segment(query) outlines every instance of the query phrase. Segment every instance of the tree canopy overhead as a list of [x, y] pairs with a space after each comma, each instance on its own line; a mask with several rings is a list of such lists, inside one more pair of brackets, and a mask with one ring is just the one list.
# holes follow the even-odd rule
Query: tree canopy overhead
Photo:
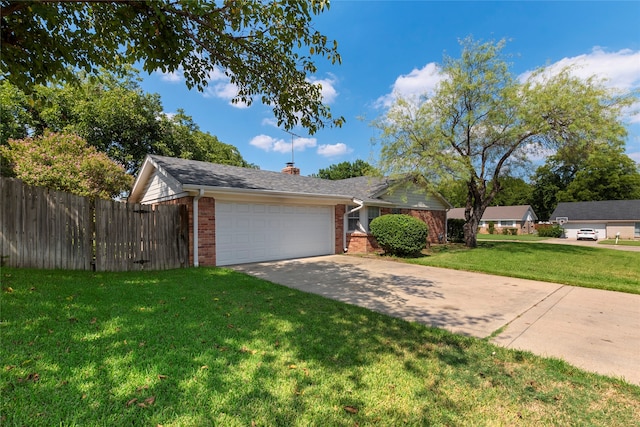
[[328, 9], [330, 2], [319, 0], [290, 0], [282, 2], [266, 2], [258, 0], [227, 0], [220, 2], [197, 0], [95, 0], [91, 1], [61, 0], [18, 1], [0, 0], [1, 16], [1, 61], [4, 77], [23, 90], [51, 80], [73, 80], [75, 71], [80, 69], [92, 75], [101, 67], [117, 72], [123, 65], [141, 61], [144, 71], [182, 72], [189, 88], [203, 89], [212, 73], [224, 71], [239, 91], [233, 101], [251, 104], [255, 98], [272, 107], [279, 126], [289, 129], [300, 123], [311, 133], [327, 125], [341, 125], [344, 119], [332, 116], [328, 106], [323, 104], [320, 87], [306, 78], [317, 71], [314, 59], [323, 58], [332, 63], [341, 62], [336, 43], [312, 28], [312, 17]]
[[[0, 146], [7, 143], [9, 138], [20, 139], [30, 136], [41, 136], [47, 131], [78, 134], [99, 151], [104, 153], [132, 174], [138, 169], [147, 154], [156, 154], [245, 167], [256, 167], [244, 160], [237, 148], [219, 141], [215, 136], [201, 130], [191, 117], [179, 110], [174, 114], [164, 114], [159, 95], [144, 93], [139, 87], [133, 70], [128, 70], [120, 77], [104, 72], [92, 78], [80, 73], [77, 84], [61, 84], [37, 85], [28, 93], [24, 93], [7, 81], [0, 81], [0, 98], [2, 105], [0, 112]], [[5, 174], [11, 171], [1, 170]]]
[[462, 180], [466, 183], [465, 226], [465, 244], [475, 248], [478, 224], [484, 212], [502, 189], [503, 176], [509, 175], [528, 162], [531, 154], [574, 144], [593, 143], [597, 141], [622, 141], [627, 132], [620, 120], [622, 108], [634, 100], [628, 95], [618, 95], [609, 91], [595, 78], [583, 80], [573, 76], [569, 68], [552, 75], [543, 68], [535, 71], [522, 83], [512, 75], [504, 50], [505, 42], [481, 42], [468, 38], [461, 41], [462, 51], [460, 58], [445, 57], [442, 69], [442, 80], [432, 95], [426, 95], [418, 100], [398, 99], [385, 115], [373, 124], [381, 130], [380, 138], [381, 152], [380, 165], [384, 172], [419, 174], [426, 177], [428, 184], [437, 187], [447, 180]]

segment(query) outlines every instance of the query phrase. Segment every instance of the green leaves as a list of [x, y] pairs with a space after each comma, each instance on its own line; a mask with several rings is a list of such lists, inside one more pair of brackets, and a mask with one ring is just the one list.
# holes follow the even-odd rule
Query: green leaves
[[330, 42], [326, 36], [312, 29], [311, 18], [329, 8], [328, 2], [297, 0], [283, 2], [262, 2], [257, 0], [214, 2], [179, 0], [92, 2], [25, 2], [6, 0], [2, 3], [3, 12], [0, 60], [7, 79], [24, 91], [51, 80], [74, 81], [73, 69], [80, 69], [94, 75], [101, 66], [110, 71], [120, 70], [124, 65], [142, 61], [144, 70], [150, 73], [158, 69], [165, 71], [183, 70], [187, 86], [202, 90], [207, 86], [209, 74], [216, 69], [225, 70], [239, 90], [234, 101], [250, 104], [256, 96], [272, 107], [278, 123], [288, 129], [300, 123], [312, 133], [326, 125], [340, 126], [345, 118], [334, 118], [322, 100], [320, 92], [306, 77], [317, 69], [312, 57], [320, 57], [334, 64], [340, 62], [336, 41]]
[[32, 138], [27, 138], [20, 140], [9, 140], [9, 145], [0, 147], [0, 154], [8, 159], [13, 165], [13, 169], [17, 177], [23, 180], [27, 185], [41, 186], [56, 190], [64, 191], [83, 196], [99, 197], [106, 199], [117, 196], [130, 187], [134, 179], [120, 166], [116, 164], [103, 153], [98, 153], [95, 148], [87, 145], [86, 141], [75, 135], [46, 132], [42, 137]]
[[462, 180], [466, 182], [466, 206], [472, 210], [471, 220], [465, 227], [465, 240], [469, 246], [474, 246], [478, 223], [484, 211], [501, 190], [501, 176], [514, 175], [527, 164], [531, 155], [578, 144], [593, 144], [599, 141], [621, 141], [626, 132], [620, 119], [622, 109], [632, 103], [634, 94], [616, 94], [608, 90], [595, 78], [583, 80], [573, 76], [570, 68], [553, 73], [543, 68], [532, 73], [524, 83], [519, 82], [511, 73], [507, 57], [502, 51], [507, 42], [479, 42], [469, 37], [461, 41], [461, 58], [445, 57], [440, 84], [433, 94], [427, 94], [419, 100], [398, 99], [385, 115], [374, 124], [381, 130], [381, 167], [389, 173], [413, 172], [424, 175], [433, 185], [438, 186], [451, 180]]
[[128, 172], [134, 172], [139, 168], [147, 154], [157, 154], [246, 167], [254, 166], [244, 160], [236, 147], [219, 141], [215, 136], [202, 132], [192, 118], [180, 110], [175, 116], [164, 115], [159, 95], [144, 93], [139, 87], [133, 70], [128, 68], [123, 76], [103, 72], [94, 77], [80, 73], [78, 84], [37, 85], [28, 96], [7, 81], [0, 82], [0, 98], [3, 102], [1, 130], [4, 144], [7, 138], [21, 139], [27, 136], [28, 131], [37, 136], [42, 135], [46, 130], [78, 134], [91, 145], [125, 167]]

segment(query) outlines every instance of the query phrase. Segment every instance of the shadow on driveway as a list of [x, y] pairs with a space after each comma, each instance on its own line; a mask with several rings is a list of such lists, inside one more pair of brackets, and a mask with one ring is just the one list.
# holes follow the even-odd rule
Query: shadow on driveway
[[[448, 330], [452, 332], [482, 338], [487, 337], [554, 291], [561, 285], [538, 282], [524, 281], [516, 279], [492, 276], [357, 257], [335, 255], [330, 256], [232, 266], [231, 268], [272, 282], [366, 308], [396, 317]], [[531, 283], [540, 284], [532, 288]]]

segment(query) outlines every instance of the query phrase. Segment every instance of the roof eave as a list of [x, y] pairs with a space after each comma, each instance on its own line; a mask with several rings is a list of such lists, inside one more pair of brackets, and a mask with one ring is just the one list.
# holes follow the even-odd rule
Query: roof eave
[[346, 203], [352, 202], [355, 196], [344, 195], [324, 194], [293, 192], [274, 190], [237, 188], [229, 187], [207, 186], [192, 184], [183, 184], [183, 190], [190, 192], [198, 192], [203, 189], [205, 195], [216, 196], [254, 196], [266, 198], [305, 199], [313, 198], [314, 199], [319, 199], [325, 202]]

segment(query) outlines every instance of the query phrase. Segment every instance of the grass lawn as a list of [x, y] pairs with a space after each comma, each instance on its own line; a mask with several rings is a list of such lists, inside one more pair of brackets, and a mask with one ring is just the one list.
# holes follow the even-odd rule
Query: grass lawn
[[638, 240], [625, 240], [619, 239], [617, 244], [615, 240], [616, 239], [608, 239], [604, 240], [598, 241], [598, 244], [609, 245], [633, 246], [640, 246], [640, 241]]
[[206, 268], [151, 272], [103, 273], [36, 270], [3, 268], [0, 321], [0, 423], [4, 426], [121, 426], [125, 425], [202, 426], [289, 426], [562, 425], [631, 426], [640, 420], [640, 387], [576, 369], [565, 363], [491, 345], [487, 341], [459, 336], [403, 321], [223, 269]]
[[547, 240], [550, 238], [548, 237], [541, 237], [537, 235], [528, 234], [524, 235], [514, 235], [492, 234], [477, 234], [477, 240], [481, 241], [486, 240], [497, 241], [523, 241], [527, 242]]
[[640, 252], [628, 252], [610, 249], [540, 243], [498, 242], [479, 241], [477, 249], [469, 250], [460, 244], [434, 245], [427, 256], [407, 259], [408, 262], [424, 265], [482, 272], [499, 275], [552, 282], [592, 288], [640, 294]]

